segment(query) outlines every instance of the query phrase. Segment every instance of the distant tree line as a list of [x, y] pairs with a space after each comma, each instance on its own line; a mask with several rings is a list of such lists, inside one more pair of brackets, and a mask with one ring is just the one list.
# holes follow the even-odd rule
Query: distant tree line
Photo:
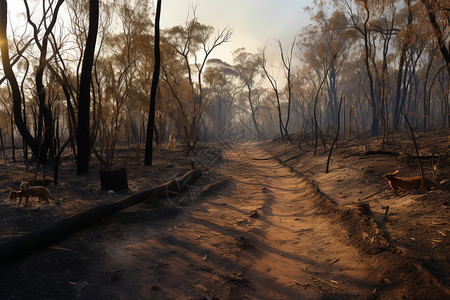
[[[304, 28], [287, 46], [278, 41], [268, 41], [266, 46], [255, 54], [241, 48], [233, 52], [233, 62], [226, 62], [214, 57], [214, 51], [232, 38], [233, 31], [229, 27], [217, 29], [201, 23], [194, 7], [184, 25], [159, 30], [160, 66], [159, 83], [155, 93], [153, 143], [161, 144], [172, 134], [182, 141], [185, 153], [195, 152], [198, 141], [212, 141], [226, 139], [286, 137], [314, 138], [326, 145], [324, 136], [341, 122], [342, 138], [382, 135], [384, 141], [389, 141], [391, 133], [405, 126], [402, 113], [406, 114], [415, 128], [425, 131], [450, 126], [449, 94], [450, 76], [449, 6], [446, 0], [400, 0], [396, 1], [356, 0], [334, 0], [330, 1], [316, 1], [310, 11], [312, 24]], [[152, 82], [155, 66], [155, 39], [154, 8], [141, 1], [24, 0], [23, 15], [9, 16], [6, 0], [0, 0], [0, 42], [4, 77], [0, 78], [0, 127], [13, 146], [23, 145], [23, 157], [28, 160], [30, 153], [36, 161], [44, 164], [57, 162], [63, 152], [70, 148], [81, 174], [88, 171], [90, 158], [95, 157], [106, 167], [112, 167], [117, 143], [127, 143], [142, 152], [147, 136]], [[9, 20], [14, 17], [19, 26], [9, 29]], [[338, 110], [341, 97], [343, 101], [339, 119]]]

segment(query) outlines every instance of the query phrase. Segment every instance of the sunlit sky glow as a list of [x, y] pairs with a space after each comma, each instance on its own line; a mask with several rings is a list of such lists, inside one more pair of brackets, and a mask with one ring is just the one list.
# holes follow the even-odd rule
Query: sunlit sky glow
[[304, 6], [311, 6], [311, 0], [233, 0], [201, 0], [197, 1], [187, 0], [163, 0], [161, 23], [162, 28], [184, 23], [189, 9], [197, 2], [197, 14], [200, 22], [206, 24], [211, 25], [217, 28], [223, 28], [230, 25], [234, 30], [231, 42], [217, 49], [212, 55], [231, 62], [231, 53], [238, 48], [244, 47], [250, 52], [256, 52], [258, 48], [263, 48], [268, 40], [273, 39], [279, 39], [286, 45], [290, 44], [302, 27], [309, 24], [309, 14], [304, 11]]
[[[255, 52], [266, 45], [267, 41], [274, 39], [280, 39], [287, 48], [301, 28], [309, 24], [309, 14], [304, 11], [304, 7], [312, 5], [312, 0], [226, 0], [162, 0], [161, 28], [167, 28], [184, 23], [188, 15], [192, 16], [192, 7], [196, 5], [198, 18], [201, 23], [213, 26], [217, 29], [222, 29], [227, 26], [233, 28], [234, 32], [230, 42], [218, 48], [212, 53], [212, 57], [221, 59], [232, 63], [231, 52], [243, 46], [250, 52]], [[24, 5], [22, 1], [10, 0], [8, 4], [8, 9], [11, 13], [11, 21], [12, 26], [18, 25], [17, 13], [24, 12]]]

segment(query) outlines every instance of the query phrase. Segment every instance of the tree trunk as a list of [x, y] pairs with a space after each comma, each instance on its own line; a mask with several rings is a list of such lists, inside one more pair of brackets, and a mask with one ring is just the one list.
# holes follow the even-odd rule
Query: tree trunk
[[[445, 60], [447, 72], [450, 78], [450, 49], [447, 48], [445, 37], [445, 32], [442, 31], [437, 22], [436, 13], [437, 9], [439, 8], [437, 3], [432, 0], [421, 0], [427, 10], [430, 23], [433, 29], [433, 31], [436, 41], [436, 43], [441, 53]], [[448, 5], [447, 7], [447, 15], [448, 13]], [[446, 8], [442, 8], [443, 11]]]
[[160, 24], [161, 4], [162, 0], [158, 0], [157, 5], [155, 19], [155, 38], [154, 51], [155, 61], [152, 82], [150, 98], [149, 113], [149, 117], [147, 125], [147, 133], [145, 155], [144, 165], [152, 166], [153, 146], [153, 140], [155, 120], [156, 100], [156, 95], [158, 86], [160, 70]]
[[248, 87], [248, 99], [251, 110], [251, 114], [253, 123], [257, 134], [258, 139], [259, 138], [261, 138], [261, 133], [259, 129], [259, 127], [257, 123], [255, 113], [255, 109], [251, 100], [251, 88], [248, 84], [247, 89]]
[[0, 127], [0, 142], [1, 148], [3, 152], [3, 156], [5, 165], [7, 165], [7, 158], [5, 149], [3, 139], [2, 130]]
[[376, 109], [374, 107], [372, 110], [372, 119], [371, 132], [371, 136], [376, 136], [378, 135], [379, 121], [379, 120]]
[[428, 123], [428, 120], [430, 112], [430, 98], [427, 94], [427, 87], [429, 76], [430, 71], [433, 64], [433, 60], [434, 56], [432, 54], [431, 57], [427, 67], [423, 89], [423, 131], [426, 132]]
[[14, 122], [12, 118], [11, 119], [11, 138], [12, 154], [12, 159], [14, 163], [16, 162], [15, 153], [15, 145], [14, 128]]
[[30, 253], [47, 246], [102, 219], [129, 207], [143, 202], [148, 199], [173, 195], [179, 193], [199, 177], [201, 173], [197, 168], [190, 171], [183, 176], [167, 183], [154, 188], [142, 191], [126, 197], [118, 201], [98, 206], [81, 213], [65, 219], [26, 235], [18, 237], [7, 242], [0, 244], [0, 265], [7, 263], [11, 260]]
[[334, 139], [330, 147], [330, 148], [327, 160], [326, 169], [326, 173], [329, 173], [329, 166], [333, 148], [336, 143], [337, 142], [339, 137], [340, 123], [340, 115], [341, 107], [343, 100], [344, 97], [341, 97], [339, 104], [337, 116], [337, 125], [336, 134]]
[[374, 85], [374, 80], [372, 75], [372, 71], [370, 67], [370, 59], [369, 32], [368, 26], [370, 18], [370, 12], [366, 2], [364, 3], [367, 16], [364, 22], [363, 36], [364, 40], [365, 56], [365, 64], [368, 77], [369, 81], [370, 97], [372, 108], [372, 119], [371, 132], [371, 136], [378, 136], [379, 122], [378, 113], [377, 109], [378, 105], [378, 99], [375, 94]]
[[17, 127], [25, 142], [29, 145], [33, 152], [36, 157], [39, 150], [39, 144], [37, 140], [31, 135], [26, 126], [23, 120], [21, 112], [22, 101], [22, 97], [17, 80], [11, 66], [8, 47], [7, 30], [7, 0], [0, 0], [0, 47], [2, 63], [4, 72], [7, 79], [10, 85], [12, 91], [13, 105], [13, 113], [15, 122]]
[[101, 184], [101, 189], [118, 191], [122, 190], [126, 190], [129, 188], [128, 185], [127, 173], [125, 168], [120, 168], [122, 169], [114, 170], [100, 170], [99, 172]]
[[90, 146], [90, 98], [90, 86], [92, 75], [92, 67], [93, 65], [98, 28], [99, 12], [99, 0], [90, 0], [89, 5], [90, 9], [89, 24], [89, 29], [82, 66], [78, 104], [78, 115], [77, 138], [77, 174], [83, 174], [89, 172]]
[[395, 102], [394, 115], [393, 124], [394, 128], [399, 126], [400, 124], [399, 123], [401, 111], [400, 104], [402, 97], [402, 91], [401, 87], [402, 87], [404, 63], [405, 59], [406, 51], [406, 45], [404, 44], [400, 58], [399, 67], [397, 75], [396, 90]]

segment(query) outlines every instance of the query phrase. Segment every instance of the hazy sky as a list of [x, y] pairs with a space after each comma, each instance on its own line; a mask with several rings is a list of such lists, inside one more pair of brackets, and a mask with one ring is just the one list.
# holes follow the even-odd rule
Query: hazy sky
[[[280, 39], [287, 46], [292, 43], [293, 39], [302, 27], [309, 24], [309, 14], [303, 11], [305, 6], [311, 6], [312, 0], [162, 0], [161, 28], [167, 28], [176, 25], [184, 24], [189, 12], [192, 17], [192, 6], [197, 5], [197, 17], [201, 23], [214, 26], [217, 30], [229, 25], [234, 31], [230, 42], [215, 49], [211, 57], [223, 59], [231, 63], [231, 53], [238, 48], [244, 47], [250, 52], [256, 52], [258, 48], [262, 48], [269, 39]], [[8, 9], [13, 12], [11, 21], [14, 25], [15, 11], [24, 12], [23, 1], [15, 0], [9, 0]]]
[[227, 45], [223, 45], [216, 49], [212, 54], [213, 57], [218, 57], [231, 63], [231, 52], [241, 47], [245, 47], [250, 52], [256, 52], [258, 48], [263, 48], [267, 41], [271, 39], [280, 39], [284, 44], [288, 45], [292, 43], [293, 39], [302, 27], [309, 24], [309, 15], [302, 9], [306, 6], [311, 6], [312, 0], [199, 0], [195, 1], [189, 0], [163, 0], [162, 5], [161, 25], [163, 28], [179, 24], [183, 24], [186, 19], [187, 14], [191, 9], [193, 4], [197, 3], [197, 15], [201, 23], [211, 25], [217, 28], [223, 28], [228, 25], [232, 27], [234, 31], [231, 41]]

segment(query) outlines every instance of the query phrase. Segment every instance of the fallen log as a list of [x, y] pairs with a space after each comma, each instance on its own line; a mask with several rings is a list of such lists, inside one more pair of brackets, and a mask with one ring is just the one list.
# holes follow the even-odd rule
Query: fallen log
[[28, 254], [52, 244], [63, 238], [115, 213], [134, 205], [141, 203], [150, 198], [154, 199], [178, 193], [185, 189], [191, 183], [201, 176], [201, 171], [197, 169], [193, 169], [181, 177], [154, 188], [141, 191], [114, 202], [101, 205], [57, 222], [41, 229], [0, 244], [0, 265], [4, 264], [18, 257]]

